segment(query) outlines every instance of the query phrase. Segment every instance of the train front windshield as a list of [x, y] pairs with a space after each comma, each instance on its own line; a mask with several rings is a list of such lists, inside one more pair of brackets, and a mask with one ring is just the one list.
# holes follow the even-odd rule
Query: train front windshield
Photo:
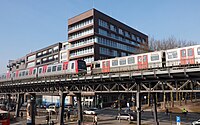
[[81, 60], [78, 60], [78, 69], [81, 70], [85, 70], [86, 72], [87, 69], [85, 61]]

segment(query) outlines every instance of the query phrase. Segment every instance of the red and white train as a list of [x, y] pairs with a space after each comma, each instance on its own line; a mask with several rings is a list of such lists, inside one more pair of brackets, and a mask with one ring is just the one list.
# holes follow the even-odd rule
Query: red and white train
[[59, 75], [68, 74], [72, 75], [77, 74], [83, 74], [87, 73], [87, 69], [85, 61], [81, 60], [76, 60], [72, 61], [61, 63], [49, 65], [45, 65], [41, 67], [35, 67], [23, 70], [18, 70], [14, 72], [7, 72], [7, 73], [0, 76], [0, 81], [13, 80], [25, 79], [30, 78], [43, 77], [48, 76]]
[[92, 63], [92, 70], [93, 74], [107, 73], [110, 72], [119, 72], [135, 70], [148, 69], [156, 68], [173, 67], [178, 66], [193, 65], [200, 64], [200, 45], [195, 45], [193, 46], [185, 47], [159, 51], [152, 52], [139, 54], [128, 56], [115, 58], [103, 60], [96, 61]]
[[[96, 61], [92, 62], [91, 69], [91, 73], [96, 74], [115, 72], [131, 71], [136, 70], [154, 69], [157, 68], [173, 67], [191, 65], [196, 65], [200, 64], [200, 45], [196, 45], [192, 46], [186, 47], [159, 51], [133, 55], [123, 57], [119, 57], [110, 59]], [[69, 74], [77, 74], [82, 73], [82, 74], [87, 72], [87, 69], [85, 61], [81, 60], [74, 60], [76, 61], [72, 61], [56, 64], [43, 66], [41, 67], [30, 68], [25, 70], [19, 70], [15, 72], [9, 72], [0, 76], [0, 81], [9, 80], [13, 79], [14, 80], [28, 78], [43, 77], [58, 74], [56, 75]]]

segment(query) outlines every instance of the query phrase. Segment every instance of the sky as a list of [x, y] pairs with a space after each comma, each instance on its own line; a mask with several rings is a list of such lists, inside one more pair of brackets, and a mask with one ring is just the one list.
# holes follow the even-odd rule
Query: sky
[[165, 39], [173, 36], [178, 39], [192, 41], [200, 43], [200, 27], [200, 6], [199, 8], [200, 2], [199, 0], [167, 0], [163, 1], [157, 0], [91, 0], [0, 0], [0, 73], [6, 72], [6, 65], [8, 64], [8, 60], [15, 59], [25, 56], [29, 52], [38, 50], [58, 42], [67, 40], [67, 20], [72, 17], [91, 9], [94, 8], [136, 29], [146, 34], [151, 38], [158, 39]]

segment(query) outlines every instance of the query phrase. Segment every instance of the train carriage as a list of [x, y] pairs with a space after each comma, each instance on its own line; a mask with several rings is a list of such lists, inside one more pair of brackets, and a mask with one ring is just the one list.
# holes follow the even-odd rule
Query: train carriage
[[200, 62], [200, 45], [194, 45], [196, 46], [191, 46], [187, 47], [179, 48], [167, 50], [165, 51], [166, 55], [166, 65], [167, 67], [178, 66], [190, 65], [199, 64]]
[[93, 74], [105, 73], [112, 72], [119, 72], [128, 71], [137, 70], [146, 69], [157, 68], [161, 68], [163, 65], [162, 61], [164, 60], [164, 55], [163, 51], [155, 51], [157, 52], [152, 52], [148, 53], [133, 55], [129, 56], [121, 57], [110, 59], [96, 61], [92, 63], [92, 68]]

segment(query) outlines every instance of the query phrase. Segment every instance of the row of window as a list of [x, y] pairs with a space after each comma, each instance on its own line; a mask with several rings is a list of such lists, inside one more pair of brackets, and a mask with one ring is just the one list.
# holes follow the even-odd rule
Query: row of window
[[[130, 38], [135, 41], [137, 41], [141, 43], [145, 43], [145, 39], [140, 38], [140, 37], [130, 33], [129, 32], [122, 29], [118, 27], [118, 33], [126, 37]], [[108, 22], [105, 21], [101, 19], [99, 19], [99, 26], [101, 26], [105, 28], [109, 29], [117, 33], [117, 26], [116, 26], [112, 24], [109, 25]]]
[[90, 34], [94, 32], [93, 28], [89, 29], [88, 29], [78, 32], [74, 33], [68, 36], [70, 37], [68, 38], [69, 40], [78, 38], [79, 37]]
[[89, 43], [95, 42], [97, 40], [93, 37], [91, 37], [89, 38], [83, 39], [72, 43], [71, 46], [72, 48], [75, 47], [81, 46]]
[[130, 40], [117, 35], [113, 33], [109, 33], [109, 32], [100, 28], [99, 29], [99, 34], [110, 37], [117, 40], [130, 44], [132, 44], [132, 45], [140, 47], [140, 46], [141, 45], [136, 42]]
[[73, 26], [69, 26], [68, 31], [69, 31], [81, 28], [85, 26], [93, 23], [93, 19], [88, 19], [90, 20], [85, 20], [76, 24], [72, 25]]
[[111, 47], [123, 50], [128, 51], [131, 53], [132, 53], [136, 52], [136, 48], [126, 45], [113, 41], [105, 38], [99, 37], [98, 38], [98, 43], [101, 44]]
[[36, 56], [37, 55], [31, 55], [33, 56], [29, 56], [27, 59], [27, 61], [31, 61], [35, 60]]
[[40, 57], [44, 56], [48, 54], [50, 54], [54, 52], [54, 53], [59, 51], [59, 46], [56, 46], [56, 47], [46, 50], [45, 50], [42, 52], [40, 52], [36, 54], [38, 59], [39, 56]]
[[116, 56], [120, 56], [119, 55], [118, 51], [114, 50], [111, 50], [107, 48], [102, 47], [98, 48], [100, 49], [100, 54], [108, 55], [118, 57]]
[[94, 53], [94, 48], [92, 47], [89, 47], [85, 48], [73, 51], [74, 52], [70, 53], [70, 57], [75, 56], [77, 56], [90, 53]]
[[90, 57], [85, 57], [81, 59], [83, 60], [87, 63], [90, 63], [94, 61], [94, 57], [92, 56], [88, 56]]
[[[117, 60], [119, 59], [116, 59], [115, 61], [115, 59], [111, 61], [113, 67], [114, 66], [123, 65], [130, 64], [134, 64], [135, 62], [135, 57], [128, 57], [130, 58], [125, 58]], [[144, 57], [140, 56], [139, 55], [138, 60], [139, 62], [143, 62], [141, 61], [146, 62], [147, 58], [147, 56], [142, 56]], [[153, 55], [151, 55], [151, 61], [159, 60], [159, 55], [157, 54]]]

